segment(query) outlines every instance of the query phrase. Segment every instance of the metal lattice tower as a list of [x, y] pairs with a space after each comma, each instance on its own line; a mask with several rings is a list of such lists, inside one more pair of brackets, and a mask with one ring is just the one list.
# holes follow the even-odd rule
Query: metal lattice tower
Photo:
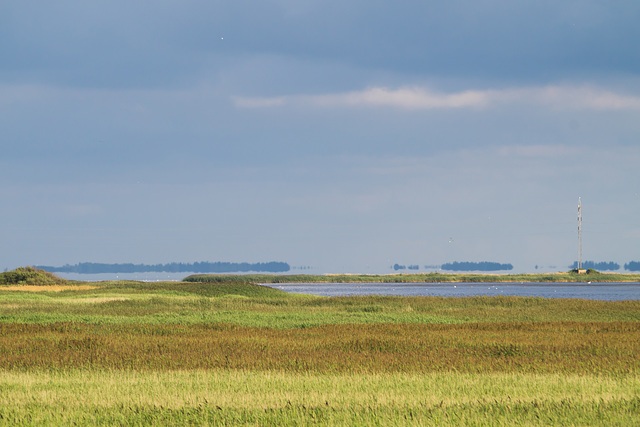
[[577, 268], [579, 271], [582, 267], [582, 220], [581, 203], [581, 199], [579, 196], [578, 203], [578, 211], [577, 215], [578, 225], [578, 255]]

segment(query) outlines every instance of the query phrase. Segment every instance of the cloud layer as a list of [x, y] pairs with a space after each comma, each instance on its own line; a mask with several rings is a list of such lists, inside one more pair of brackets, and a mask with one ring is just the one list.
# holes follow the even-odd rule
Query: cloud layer
[[242, 108], [260, 108], [279, 107], [288, 105], [318, 107], [382, 107], [421, 110], [472, 108], [478, 109], [513, 104], [532, 105], [564, 110], [640, 110], [640, 96], [631, 96], [593, 87], [547, 86], [545, 87], [508, 89], [470, 90], [452, 93], [443, 93], [420, 87], [406, 87], [395, 89], [383, 87], [374, 87], [359, 91], [319, 95], [295, 95], [271, 97], [237, 97], [233, 99], [236, 106]]

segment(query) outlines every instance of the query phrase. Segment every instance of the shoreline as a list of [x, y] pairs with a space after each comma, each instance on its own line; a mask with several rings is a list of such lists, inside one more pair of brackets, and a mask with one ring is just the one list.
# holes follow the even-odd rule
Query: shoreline
[[302, 274], [280, 275], [257, 274], [239, 275], [204, 274], [191, 275], [181, 280], [188, 282], [236, 282], [269, 284], [286, 283], [515, 283], [592, 283], [640, 283], [640, 274], [618, 273], [601, 273], [597, 272], [583, 273], [558, 272], [557, 273], [523, 274], [465, 273], [398, 273], [381, 275], [377, 274], [341, 274], [307, 275]]

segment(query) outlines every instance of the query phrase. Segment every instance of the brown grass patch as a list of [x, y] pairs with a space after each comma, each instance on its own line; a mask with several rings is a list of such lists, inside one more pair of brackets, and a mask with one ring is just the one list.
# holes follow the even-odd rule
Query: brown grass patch
[[85, 368], [151, 370], [233, 369], [246, 370], [332, 373], [421, 372], [457, 372], [478, 373], [499, 372], [596, 374], [640, 372], [640, 324], [636, 322], [546, 322], [542, 323], [478, 323], [455, 325], [413, 324], [339, 325], [284, 330], [244, 327], [225, 324], [201, 325], [157, 325], [137, 324], [115, 325], [93, 325], [77, 323], [35, 324], [0, 324], [0, 369]]

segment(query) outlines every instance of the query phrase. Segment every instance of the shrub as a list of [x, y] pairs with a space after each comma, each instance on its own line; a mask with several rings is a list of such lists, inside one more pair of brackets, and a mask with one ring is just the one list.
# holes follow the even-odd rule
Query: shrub
[[46, 271], [31, 267], [20, 267], [11, 271], [0, 273], [0, 285], [34, 285], [41, 286], [61, 284], [66, 283], [66, 280]]

